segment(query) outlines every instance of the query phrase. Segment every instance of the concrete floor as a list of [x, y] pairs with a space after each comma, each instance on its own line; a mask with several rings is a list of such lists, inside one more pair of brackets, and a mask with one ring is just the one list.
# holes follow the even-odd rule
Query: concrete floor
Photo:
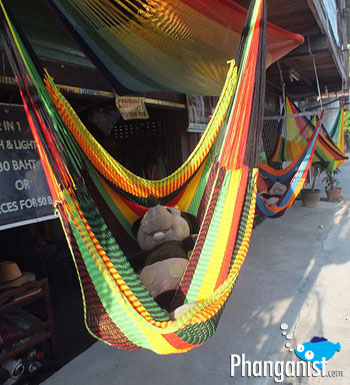
[[149, 351], [125, 352], [98, 342], [45, 381], [43, 385], [109, 385], [198, 384], [202, 385], [247, 384], [274, 384], [274, 378], [243, 377], [237, 367], [234, 378], [230, 376], [230, 354], [245, 354], [245, 359], [252, 361], [297, 361], [297, 357], [284, 346], [289, 341], [281, 334], [280, 324], [288, 323], [288, 332], [291, 336], [290, 344], [293, 349], [299, 344], [309, 341], [315, 336], [324, 337], [334, 343], [340, 342], [341, 348], [329, 362], [327, 370], [343, 370], [343, 377], [336, 378], [316, 377], [312, 378], [296, 377], [285, 377], [282, 384], [350, 384], [350, 357], [350, 233], [350, 161], [341, 167], [340, 179], [345, 201], [341, 203], [330, 203], [321, 201], [315, 209], [304, 208], [298, 200], [292, 209], [279, 219], [267, 220], [253, 231], [250, 249], [236, 286], [222, 317], [215, 335], [201, 347], [183, 355], [159, 356]]

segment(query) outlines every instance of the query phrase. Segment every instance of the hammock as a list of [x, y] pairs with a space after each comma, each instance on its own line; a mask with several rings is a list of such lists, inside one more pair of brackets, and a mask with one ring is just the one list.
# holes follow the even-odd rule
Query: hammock
[[[1, 27], [9, 60], [19, 84], [22, 99], [54, 201], [67, 237], [80, 279], [84, 304], [84, 316], [87, 328], [93, 336], [111, 345], [130, 350], [144, 348], [163, 354], [185, 352], [200, 345], [213, 335], [247, 253], [256, 204], [257, 152], [261, 135], [265, 78], [265, 5], [263, 0], [252, 1], [237, 56], [237, 68], [230, 62], [227, 78], [218, 104], [206, 131], [194, 151], [183, 165], [167, 178], [157, 181], [149, 181], [132, 174], [105, 152], [86, 129], [46, 72], [44, 85], [41, 75], [31, 59], [24, 40], [20, 38], [18, 26], [14, 26], [1, 0]], [[147, 198], [150, 193], [163, 203], [197, 215], [202, 224], [185, 273], [173, 301], [174, 308], [183, 304], [195, 305], [174, 321], [158, 306], [130, 266], [128, 259], [136, 243], [131, 234], [131, 224], [147, 210]]]
[[[342, 103], [339, 109], [339, 111], [334, 122], [330, 131], [329, 130], [329, 135], [339, 150], [345, 155], [345, 141], [344, 132], [345, 128], [344, 115], [344, 104]], [[344, 163], [344, 159], [338, 160], [333, 162], [329, 162], [327, 169], [332, 170], [336, 169]], [[318, 122], [318, 117], [314, 116], [312, 120], [314, 125], [316, 125], [315, 122]], [[322, 123], [322, 131], [328, 135], [328, 132]]]
[[[281, 170], [277, 170], [259, 161], [259, 172], [257, 184], [257, 188], [258, 192], [257, 197], [257, 213], [272, 218], [276, 218], [282, 215], [291, 207], [305, 183], [308, 172], [312, 163], [313, 156], [321, 129], [321, 122], [319, 122], [311, 137], [299, 157], [292, 162], [289, 166]], [[270, 188], [276, 180], [287, 187], [285, 193], [281, 195], [276, 203], [271, 205], [267, 204], [262, 197], [262, 193]]]
[[[227, 71], [227, 62], [236, 50], [247, 14], [247, 10], [232, 0], [59, 0], [48, 0], [65, 24], [80, 46], [95, 65], [108, 79], [118, 93], [128, 93], [128, 91], [173, 91], [184, 93], [211, 95], [220, 95], [225, 80]], [[301, 35], [295, 34], [268, 23], [267, 30], [267, 66], [303, 43], [304, 39]]]
[[[301, 116], [286, 119], [285, 125], [283, 125], [284, 121], [281, 120], [282, 127], [273, 153], [269, 160], [273, 162], [293, 161], [298, 158], [303, 151], [305, 145], [312, 135], [315, 129], [315, 127], [311, 121]], [[315, 163], [319, 162], [328, 169], [333, 169], [335, 162], [333, 161], [343, 161], [347, 158], [342, 150], [339, 149], [325, 129], [321, 128], [312, 162]], [[286, 97], [286, 115], [292, 115], [300, 113], [300, 111], [290, 99]]]

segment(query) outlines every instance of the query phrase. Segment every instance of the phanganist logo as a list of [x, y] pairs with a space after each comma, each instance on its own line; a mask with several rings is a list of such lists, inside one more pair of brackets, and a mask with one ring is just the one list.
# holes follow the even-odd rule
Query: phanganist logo
[[283, 322], [280, 327], [287, 341], [284, 346], [288, 349], [290, 353], [294, 352], [296, 357], [301, 360], [271, 361], [273, 360], [255, 361], [248, 360], [245, 354], [231, 354], [230, 367], [230, 371], [231, 377], [268, 377], [273, 378], [274, 382], [278, 383], [282, 383], [286, 377], [343, 377], [344, 373], [343, 370], [327, 370], [327, 363], [336, 353], [341, 351], [341, 346], [339, 342], [335, 343], [329, 341], [323, 337], [314, 337], [308, 342], [299, 344], [293, 349], [291, 346], [292, 335], [287, 333], [288, 325]]

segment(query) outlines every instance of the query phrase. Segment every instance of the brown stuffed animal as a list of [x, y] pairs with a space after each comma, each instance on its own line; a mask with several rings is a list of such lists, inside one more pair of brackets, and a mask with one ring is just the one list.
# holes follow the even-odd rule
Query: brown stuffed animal
[[175, 208], [159, 205], [158, 204], [153, 207], [150, 207], [144, 216], [134, 223], [133, 228], [133, 232], [142, 251], [138, 254], [130, 261], [132, 266], [139, 275], [142, 282], [160, 307], [170, 311], [170, 304], [177, 289], [188, 264], [189, 253], [192, 249], [194, 245], [194, 237], [192, 236], [197, 230], [197, 222], [195, 216], [182, 212]]

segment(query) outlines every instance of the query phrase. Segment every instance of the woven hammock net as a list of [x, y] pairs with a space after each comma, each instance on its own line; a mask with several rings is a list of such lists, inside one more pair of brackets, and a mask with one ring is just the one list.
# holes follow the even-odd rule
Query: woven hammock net
[[[269, 160], [275, 162], [288, 161], [292, 161], [299, 157], [308, 141], [315, 130], [315, 126], [312, 121], [302, 116], [295, 116], [281, 121], [280, 135], [278, 137], [274, 151]], [[344, 119], [341, 107], [336, 120], [332, 129], [332, 135], [329, 134], [322, 124], [321, 129], [312, 161], [314, 163], [321, 163], [327, 170], [332, 170], [341, 165], [346, 158], [344, 151]], [[295, 115], [300, 113], [298, 107], [288, 98], [286, 98], [286, 115]], [[337, 141], [335, 142], [332, 137]]]
[[[56, 207], [63, 225], [80, 280], [84, 304], [85, 324], [92, 335], [109, 344], [128, 350], [146, 348], [161, 354], [182, 353], [200, 345], [213, 335], [225, 305], [231, 293], [247, 253], [255, 213], [258, 166], [257, 151], [261, 134], [264, 97], [266, 52], [265, 47], [266, 13], [264, 0], [254, 0], [249, 10], [236, 57], [236, 62], [230, 60], [226, 78], [218, 104], [206, 130], [197, 146], [181, 167], [164, 179], [152, 181], [134, 175], [109, 155], [87, 130], [47, 72], [42, 71], [22, 33], [0, 0], [2, 16], [1, 27], [9, 60], [17, 78], [24, 106]], [[175, 207], [196, 215], [201, 225], [198, 236], [185, 273], [172, 303], [174, 308], [187, 304], [194, 305], [174, 321], [157, 305], [127, 261], [137, 249], [136, 241], [131, 233], [131, 224], [146, 212], [149, 194], [157, 197], [161, 204]], [[306, 152], [310, 154], [315, 149], [308, 145]], [[304, 172], [307, 164], [302, 158]]]
[[[247, 10], [232, 0], [60, 0], [49, 0], [50, 5], [58, 14], [78, 43], [94, 64], [109, 80], [117, 92], [164, 90], [206, 95], [220, 95], [226, 78], [227, 70], [227, 61], [231, 59], [239, 44], [243, 27], [247, 16]], [[273, 63], [303, 42], [304, 38], [300, 35], [292, 33], [267, 22], [266, 52], [266, 65]]]
[[[261, 162], [259, 162], [259, 173], [257, 183], [257, 189], [259, 193], [257, 196], [257, 212], [265, 216], [272, 218], [276, 218], [282, 215], [291, 207], [304, 185], [313, 160], [319, 137], [321, 130], [321, 126], [322, 118], [321, 118], [309, 140], [308, 140], [298, 157], [293, 160], [288, 166], [282, 169], [276, 169]], [[285, 191], [282, 195], [277, 197], [277, 202], [273, 204], [267, 204], [262, 198], [263, 192], [267, 192], [271, 188], [276, 181], [286, 186]]]
[[[342, 156], [339, 160], [330, 161], [327, 166], [327, 170], [333, 170], [342, 165], [347, 157], [345, 155], [345, 132], [344, 109], [344, 104], [342, 101], [340, 107], [333, 124], [328, 131], [322, 122], [322, 131], [326, 136], [330, 138], [335, 145], [339, 150]], [[311, 121], [314, 126], [316, 126], [319, 120], [319, 119], [316, 115]]]

